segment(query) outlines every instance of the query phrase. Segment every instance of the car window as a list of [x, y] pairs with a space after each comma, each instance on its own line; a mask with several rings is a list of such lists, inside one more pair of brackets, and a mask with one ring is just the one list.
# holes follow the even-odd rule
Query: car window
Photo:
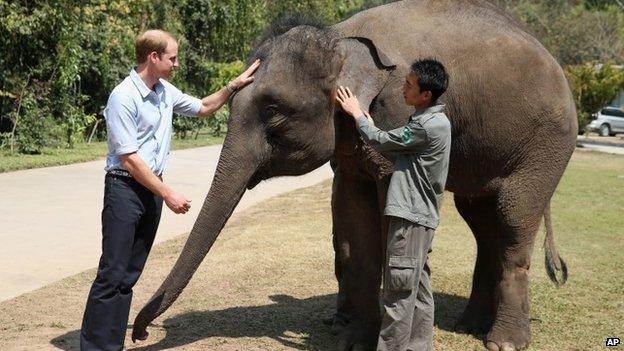
[[601, 112], [601, 114], [606, 115], [620, 117], [624, 117], [624, 111], [618, 109], [614, 109], [603, 109]]

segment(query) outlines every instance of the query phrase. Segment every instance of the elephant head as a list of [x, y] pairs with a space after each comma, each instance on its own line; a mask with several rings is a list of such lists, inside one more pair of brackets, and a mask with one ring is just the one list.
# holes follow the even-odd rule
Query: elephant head
[[368, 105], [383, 87], [393, 66], [386, 57], [377, 52], [372, 42], [364, 38], [342, 38], [330, 29], [306, 25], [286, 27], [278, 24], [270, 31], [251, 56], [251, 61], [260, 58], [262, 63], [255, 75], [254, 83], [239, 91], [232, 99], [228, 129], [212, 185], [188, 239], [172, 271], [151, 299], [135, 318], [132, 340], [147, 338], [146, 326], [172, 304], [187, 284], [216, 239], [246, 190], [252, 188], [261, 181], [276, 176], [305, 174], [327, 162], [334, 154], [337, 135], [334, 121], [336, 112], [335, 93], [338, 84], [349, 85], [364, 104]]

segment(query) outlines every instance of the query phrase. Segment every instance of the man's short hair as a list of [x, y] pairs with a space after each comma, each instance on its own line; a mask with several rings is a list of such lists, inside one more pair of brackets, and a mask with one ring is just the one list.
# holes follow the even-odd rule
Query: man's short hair
[[436, 60], [428, 58], [429, 59], [420, 59], [413, 62], [411, 66], [411, 72], [415, 74], [418, 78], [418, 83], [421, 91], [432, 91], [432, 103], [436, 103], [438, 99], [448, 88], [449, 77], [443, 64]]
[[163, 54], [166, 50], [169, 40], [175, 40], [175, 38], [168, 32], [156, 29], [151, 29], [140, 34], [135, 41], [135, 50], [137, 63], [141, 64], [144, 63], [151, 52], [155, 52], [159, 55]]

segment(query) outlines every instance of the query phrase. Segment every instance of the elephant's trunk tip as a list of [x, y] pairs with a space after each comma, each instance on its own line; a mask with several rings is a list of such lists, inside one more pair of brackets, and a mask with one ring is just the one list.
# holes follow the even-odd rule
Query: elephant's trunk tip
[[132, 341], [134, 344], [137, 340], [142, 341], [146, 340], [149, 335], [149, 333], [147, 332], [145, 327], [139, 327], [135, 325], [133, 327], [132, 337]]
[[146, 329], [149, 324], [160, 314], [159, 309], [162, 304], [162, 302], [165, 294], [156, 294], [143, 308], [138, 314], [135, 318], [132, 329], [132, 340], [133, 342], [146, 340], [149, 335]]

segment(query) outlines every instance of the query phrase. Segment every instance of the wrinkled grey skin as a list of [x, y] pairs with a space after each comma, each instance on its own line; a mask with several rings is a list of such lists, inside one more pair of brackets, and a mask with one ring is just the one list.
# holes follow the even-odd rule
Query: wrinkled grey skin
[[368, 10], [325, 30], [306, 25], [272, 33], [252, 56], [263, 59], [254, 83], [240, 91], [233, 99], [227, 134], [212, 186], [186, 244], [171, 273], [134, 321], [133, 340], [147, 337], [146, 326], [176, 300], [211, 247], [245, 191], [261, 181], [275, 176], [304, 174], [331, 160], [336, 167], [332, 203], [336, 274], [339, 282], [338, 311], [350, 318], [348, 324], [340, 330], [338, 350], [367, 349], [375, 346], [380, 321], [378, 301], [387, 223], [382, 214], [392, 161], [363, 144], [352, 122], [338, 110], [333, 100], [337, 84], [351, 87], [364, 107], [368, 107], [377, 125], [385, 130], [403, 125], [412, 110], [403, 103], [401, 88], [410, 63], [416, 58], [435, 57], [446, 65], [450, 75], [450, 87], [442, 99], [452, 124], [452, 153], [447, 189], [454, 193], [456, 206], [476, 237], [478, 252], [469, 304], [457, 323], [458, 330], [486, 334], [486, 346], [491, 350], [511, 350], [526, 347], [530, 340], [528, 286], [529, 266], [534, 240], [542, 217], [547, 218], [547, 267], [555, 282], [554, 269], [566, 269], [555, 250], [550, 225], [549, 202], [573, 151], [577, 131], [576, 112], [564, 74], [552, 56], [505, 13], [481, 0], [423, 0], [398, 2]]

